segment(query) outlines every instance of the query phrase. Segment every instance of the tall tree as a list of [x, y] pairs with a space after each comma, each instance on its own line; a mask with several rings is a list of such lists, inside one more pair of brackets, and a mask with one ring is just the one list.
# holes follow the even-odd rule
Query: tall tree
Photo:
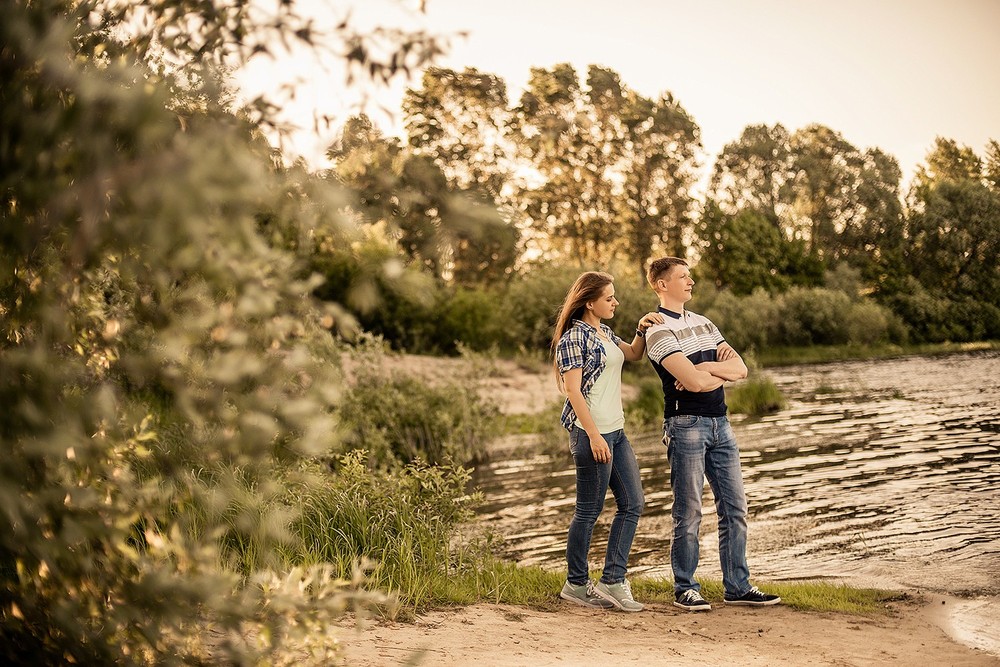
[[914, 179], [914, 186], [917, 191], [927, 188], [944, 181], [952, 181], [977, 180], [983, 176], [983, 162], [973, 149], [967, 146], [960, 145], [954, 140], [938, 136], [935, 140], [934, 145], [928, 153], [924, 164], [918, 166]]
[[857, 214], [845, 219], [839, 234], [836, 257], [861, 270], [862, 276], [869, 284], [877, 286], [899, 271], [904, 240], [904, 225], [900, 186], [902, 174], [896, 159], [875, 147], [864, 152], [853, 195]]
[[[882, 234], [898, 228], [900, 208], [898, 202], [901, 173], [894, 158], [875, 148], [861, 152], [835, 131], [820, 125], [810, 125], [794, 133], [791, 138], [795, 175], [789, 191], [790, 205], [789, 223], [794, 236], [805, 239], [811, 251], [829, 266], [844, 260], [857, 263], [862, 269], [874, 252], [877, 257]], [[894, 245], [899, 237], [889, 235], [887, 242]]]
[[810, 125], [794, 133], [790, 139], [794, 160], [795, 179], [792, 185], [792, 229], [795, 236], [806, 240], [812, 252], [826, 260], [835, 259], [839, 247], [838, 234], [858, 212], [858, 206], [853, 194], [864, 159], [856, 148], [835, 131], [822, 125]]
[[831, 129], [821, 125], [810, 125], [790, 135], [782, 126], [753, 125], [747, 127], [737, 141], [727, 144], [716, 160], [709, 189], [710, 198], [731, 216], [745, 210], [759, 212], [780, 230], [786, 240], [803, 242], [814, 260], [792, 263], [807, 268], [811, 277], [816, 260], [830, 267], [845, 260], [860, 269], [868, 281], [875, 282], [886, 272], [891, 256], [898, 260], [902, 235], [901, 206], [899, 188], [901, 173], [895, 159], [876, 148], [860, 151]]
[[567, 254], [587, 263], [609, 262], [615, 255], [642, 265], [657, 245], [681, 253], [691, 204], [690, 187], [694, 181], [694, 159], [699, 140], [699, 129], [680, 105], [667, 94], [654, 101], [639, 95], [622, 84], [617, 72], [591, 65], [584, 88], [572, 66], [562, 64], [549, 69], [535, 68], [512, 120], [515, 140], [526, 167], [517, 198], [537, 237], [556, 241], [556, 252]]
[[519, 175], [518, 205], [531, 225], [529, 243], [534, 242], [540, 250], [573, 256], [582, 263], [598, 262], [612, 233], [611, 212], [605, 177], [610, 165], [591, 133], [595, 120], [588, 112], [583, 90], [575, 69], [567, 64], [559, 64], [550, 69], [532, 68], [527, 88], [514, 112], [512, 123], [519, 155], [527, 163], [530, 173]]
[[720, 289], [728, 289], [736, 294], [745, 295], [760, 287], [770, 292], [780, 292], [794, 285], [814, 286], [821, 283], [824, 268], [807, 250], [804, 241], [798, 239], [788, 240], [766, 214], [753, 209], [746, 209], [734, 214], [728, 214], [710, 198], [699, 220], [698, 229], [698, 241], [701, 253], [698, 269]]
[[336, 164], [333, 173], [338, 180], [355, 192], [358, 210], [368, 224], [384, 224], [390, 236], [396, 240], [407, 257], [439, 278], [466, 283], [503, 278], [511, 269], [517, 254], [517, 230], [500, 217], [495, 207], [483, 202], [476, 194], [458, 190], [450, 184], [439, 166], [428, 156], [414, 154], [394, 139], [383, 136], [365, 116], [349, 119], [337, 141], [328, 151], [328, 155]]
[[638, 264], [638, 274], [641, 281], [647, 260], [657, 251], [683, 257], [687, 251], [686, 231], [691, 227], [690, 215], [693, 202], [691, 188], [696, 179], [696, 151], [700, 146], [700, 131], [695, 122], [671, 95], [665, 94], [654, 101], [629, 92], [622, 107], [618, 110], [624, 127], [620, 171], [624, 178], [622, 205], [619, 210], [619, 217], [626, 230], [627, 250], [631, 259]]
[[779, 210], [788, 203], [788, 187], [794, 178], [794, 157], [791, 150], [791, 136], [781, 124], [771, 125], [751, 125], [746, 127], [738, 140], [725, 145], [715, 162], [709, 188], [710, 197], [730, 215], [745, 210], [758, 211], [778, 226]]
[[984, 175], [988, 183], [996, 190], [1000, 190], [1000, 142], [992, 138], [987, 144], [985, 165], [984, 170]]
[[978, 180], [967, 178], [962, 180], [945, 180], [929, 187], [920, 209], [911, 213], [908, 226], [909, 230], [908, 266], [913, 275], [930, 290], [947, 298], [963, 296], [1000, 305], [1000, 273], [997, 269], [996, 259], [1000, 254], [1000, 193]]
[[506, 136], [510, 113], [507, 101], [506, 84], [500, 77], [469, 68], [459, 72], [444, 68], [433, 67], [425, 70], [420, 87], [406, 90], [402, 104], [409, 145], [414, 153], [431, 157], [455, 187], [465, 190], [481, 189], [494, 203], [499, 201], [511, 167], [510, 146]]
[[997, 163], [997, 144], [993, 140], [987, 147], [986, 163], [969, 147], [959, 145], [954, 140], [938, 137], [924, 164], [919, 167], [911, 195], [911, 206], [907, 218], [907, 262], [910, 272], [930, 291], [947, 298], [962, 296], [1000, 305], [1000, 273], [996, 269], [996, 258], [1000, 250], [1000, 192], [989, 175]]

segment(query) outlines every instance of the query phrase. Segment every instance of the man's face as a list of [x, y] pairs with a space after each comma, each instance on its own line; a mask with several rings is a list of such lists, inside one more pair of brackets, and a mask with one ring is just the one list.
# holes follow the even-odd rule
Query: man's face
[[658, 286], [673, 302], [685, 303], [692, 298], [692, 289], [695, 283], [691, 277], [689, 267], [682, 265], [675, 265], [662, 277], [657, 280]]

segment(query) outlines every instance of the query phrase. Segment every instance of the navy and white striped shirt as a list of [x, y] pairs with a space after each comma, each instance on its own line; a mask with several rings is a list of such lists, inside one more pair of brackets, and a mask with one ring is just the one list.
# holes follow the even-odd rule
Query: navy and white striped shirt
[[674, 353], [682, 353], [694, 364], [717, 360], [717, 347], [726, 341], [716, 326], [707, 317], [688, 311], [679, 314], [660, 306], [659, 311], [666, 317], [666, 323], [653, 325], [646, 331], [647, 355], [661, 380], [665, 400], [664, 419], [677, 415], [726, 416], [725, 390], [721, 387], [709, 392], [678, 391], [675, 387], [676, 378], [663, 367], [662, 361]]

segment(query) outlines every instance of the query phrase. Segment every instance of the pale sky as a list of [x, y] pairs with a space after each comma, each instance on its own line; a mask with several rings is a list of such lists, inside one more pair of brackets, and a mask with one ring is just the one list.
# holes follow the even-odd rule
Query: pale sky
[[[458, 69], [468, 66], [499, 75], [507, 82], [510, 101], [516, 103], [532, 68], [571, 62], [584, 77], [587, 65], [598, 64], [619, 72], [623, 84], [651, 98], [669, 90], [701, 127], [705, 173], [724, 144], [737, 139], [747, 124], [780, 122], [791, 132], [813, 122], [831, 127], [860, 149], [876, 146], [898, 158], [907, 180], [939, 135], [969, 146], [982, 156], [989, 138], [1000, 139], [1000, 0], [625, 0], [509, 0], [487, 3], [475, 0], [426, 0], [426, 15], [415, 10], [420, 0], [305, 1], [321, 22], [341, 18], [348, 7], [356, 24], [420, 27], [435, 33], [468, 32], [468, 38], [453, 38], [450, 52], [435, 64]], [[284, 59], [275, 66], [258, 66], [242, 78], [246, 91], [260, 90], [297, 77], [302, 80], [295, 103], [287, 106], [287, 118], [308, 129], [296, 135], [293, 149], [317, 167], [336, 130], [312, 131], [312, 111], [343, 118], [356, 109], [358, 89], [346, 90], [342, 68], [317, 69], [315, 64], [301, 57]], [[366, 111], [389, 134], [401, 134], [400, 103], [405, 86], [400, 82], [386, 89], [373, 90]]]

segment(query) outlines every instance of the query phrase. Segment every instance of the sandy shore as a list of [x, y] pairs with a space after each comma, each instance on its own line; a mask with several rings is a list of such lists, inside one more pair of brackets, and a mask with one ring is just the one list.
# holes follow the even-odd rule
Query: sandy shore
[[955, 643], [942, 626], [947, 617], [940, 598], [925, 598], [893, 605], [891, 615], [874, 618], [837, 614], [801, 612], [780, 606], [763, 609], [717, 607], [706, 613], [689, 613], [664, 604], [653, 604], [638, 614], [596, 611], [565, 604], [554, 604], [550, 612], [503, 605], [482, 605], [426, 613], [412, 622], [363, 622], [359, 627], [345, 624], [339, 635], [345, 649], [345, 664], [363, 667], [410, 665], [511, 667], [515, 666], [680, 665], [935, 665], [1000, 666], [1000, 657]]

